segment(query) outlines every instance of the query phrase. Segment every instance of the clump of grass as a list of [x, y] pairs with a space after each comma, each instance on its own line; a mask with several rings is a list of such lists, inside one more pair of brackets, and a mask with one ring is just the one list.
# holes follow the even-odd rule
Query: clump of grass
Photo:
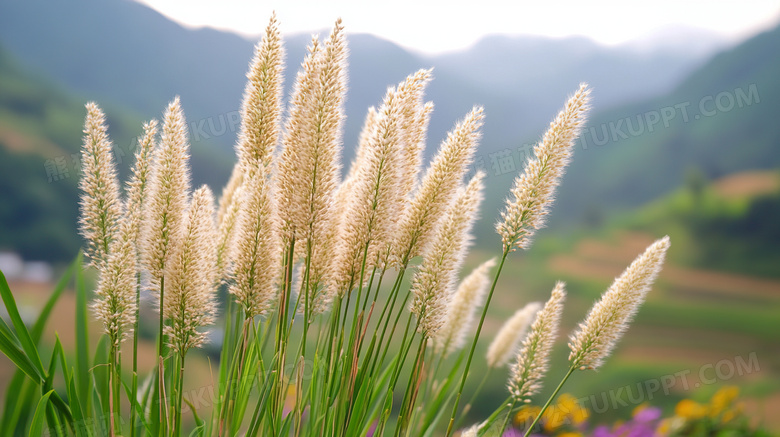
[[[533, 234], [542, 227], [588, 111], [589, 89], [582, 84], [550, 126], [513, 188], [496, 228], [503, 241], [501, 256], [485, 261], [461, 281], [461, 271], [483, 195], [483, 172], [464, 180], [479, 142], [484, 114], [477, 106], [452, 128], [423, 174], [422, 162], [427, 126], [434, 106], [423, 97], [433, 72], [422, 69], [388, 90], [379, 106], [368, 111], [355, 160], [342, 181], [342, 137], [347, 81], [347, 38], [339, 20], [325, 41], [313, 38], [285, 112], [282, 101], [284, 48], [275, 16], [255, 50], [243, 101], [237, 163], [217, 205], [208, 186], [191, 192], [185, 117], [178, 97], [172, 101], [164, 114], [160, 138], [155, 120], [146, 124], [125, 200], [120, 196], [102, 113], [94, 103], [87, 104], [80, 224], [90, 262], [100, 274], [92, 308], [107, 333], [108, 345], [98, 346], [96, 366], [83, 373], [87, 341], [82, 319], [78, 350], [79, 375], [73, 373], [60, 346], [46, 371], [24, 326], [14, 318], [16, 334], [1, 325], [2, 349], [41, 390], [30, 432], [47, 425], [59, 435], [225, 436], [230, 435], [430, 435], [435, 432], [454, 433], [456, 416], [464, 417], [472, 402], [460, 409], [463, 391], [496, 285], [510, 252], [530, 247]], [[487, 352], [489, 369], [504, 367], [513, 357], [508, 385], [511, 396], [484, 422], [470, 427], [462, 436], [501, 432], [518, 407], [539, 391], [558, 329], [565, 293], [563, 283], [557, 283], [547, 304], [529, 303], [506, 324]], [[611, 287], [572, 337], [571, 367], [540, 415], [575, 369], [599, 368], [628, 324], [659, 271], [669, 242], [667, 237], [652, 245]], [[215, 323], [222, 323], [221, 351], [210, 418], [184, 417], [187, 353], [202, 346]], [[159, 310], [156, 365], [151, 369], [137, 368], [137, 337], [141, 291], [153, 294]], [[133, 333], [133, 370], [129, 387], [120, 368], [123, 340]], [[51, 381], [60, 373], [67, 387], [67, 401], [57, 394]], [[10, 292], [0, 286], [9, 314], [18, 318]], [[228, 298], [226, 308], [216, 308], [219, 292]], [[3, 430], [18, 428], [18, 422], [4, 418]]]

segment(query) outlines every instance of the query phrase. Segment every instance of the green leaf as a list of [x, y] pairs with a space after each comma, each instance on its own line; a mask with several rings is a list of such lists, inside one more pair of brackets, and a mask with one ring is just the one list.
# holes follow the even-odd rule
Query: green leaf
[[10, 290], [4, 274], [0, 271], [0, 294], [13, 325], [16, 332], [16, 337], [27, 356], [30, 363], [36, 370], [42, 379], [45, 379], [45, 372], [35, 344], [30, 336], [29, 332], [20, 315], [13, 295]]
[[[11, 435], [18, 422], [20, 408], [22, 408], [24, 403], [19, 396], [22, 392], [22, 388], [25, 381], [25, 373], [21, 369], [17, 369], [12, 378], [6, 391], [2, 421], [0, 424], [0, 435]], [[56, 303], [59, 299], [71, 278], [73, 272], [80, 261], [79, 257], [76, 258], [59, 281], [47, 302], [42, 309], [31, 331], [31, 336], [36, 346], [39, 344], [46, 323]], [[60, 358], [64, 364], [65, 360], [64, 354], [60, 353]], [[67, 371], [63, 364], [63, 372]]]
[[75, 425], [76, 437], [90, 437], [93, 435], [90, 428], [88, 426], [82, 411], [81, 403], [78, 396], [75, 384], [75, 379], [72, 374], [64, 371], [68, 375], [66, 375], [68, 399], [71, 407]]
[[53, 389], [42, 396], [37, 405], [28, 435], [30, 437], [35, 437], [42, 436], [44, 423], [46, 423], [45, 417], [45, 410], [50, 397], [54, 393]]
[[42, 372], [38, 370], [26, 354], [22, 350], [17, 338], [4, 321], [0, 317], [0, 351], [8, 357], [17, 367], [31, 378], [35, 383], [40, 384], [44, 378]]

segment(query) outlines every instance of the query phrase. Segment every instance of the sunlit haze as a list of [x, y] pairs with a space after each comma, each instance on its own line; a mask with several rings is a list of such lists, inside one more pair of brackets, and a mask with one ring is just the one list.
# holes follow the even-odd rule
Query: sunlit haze
[[138, 0], [186, 26], [206, 26], [233, 31], [246, 35], [256, 35], [260, 33], [272, 11], [276, 11], [285, 33], [308, 32], [328, 28], [337, 16], [343, 19], [348, 31], [355, 33], [371, 33], [417, 51], [432, 53], [450, 51], [468, 47], [486, 34], [527, 34], [554, 37], [581, 35], [606, 44], [616, 44], [657, 35], [665, 30], [683, 26], [714, 32], [728, 39], [738, 40], [773, 24], [780, 18], [780, 4], [775, 0], [714, 1], [710, 0], [662, 0], [638, 2], [628, 1], [596, 0], [588, 2], [551, 0], [532, 2], [508, 2], [504, 0], [485, 0], [457, 3], [441, 0], [395, 0], [387, 2], [369, 2], [362, 0], [319, 1], [315, 0], [296, 1], [196, 0]]

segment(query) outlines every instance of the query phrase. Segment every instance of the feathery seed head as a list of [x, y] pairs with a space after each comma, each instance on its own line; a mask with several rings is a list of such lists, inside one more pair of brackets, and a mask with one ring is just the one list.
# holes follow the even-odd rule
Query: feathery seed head
[[253, 171], [245, 175], [245, 184], [241, 191], [240, 205], [235, 226], [235, 240], [232, 246], [233, 274], [233, 282], [228, 289], [243, 307], [248, 318], [264, 314], [273, 305], [277, 292], [277, 283], [281, 265], [281, 250], [278, 229], [278, 222], [269, 180], [265, 176], [263, 167], [258, 167]]
[[112, 156], [112, 146], [107, 134], [104, 114], [94, 101], [86, 105], [87, 113], [85, 121], [82, 154], [82, 174], [78, 184], [81, 191], [79, 224], [80, 232], [87, 242], [85, 252], [90, 264], [98, 268], [107, 261], [111, 242], [115, 237], [122, 208], [116, 171]]
[[459, 271], [471, 240], [471, 229], [476, 219], [482, 196], [484, 172], [478, 171], [465, 188], [459, 191], [455, 200], [446, 211], [433, 241], [424, 255], [422, 263], [412, 282], [411, 292], [413, 297], [410, 309], [418, 318], [418, 331], [432, 337], [442, 326], [446, 320], [448, 307], [456, 284]]
[[399, 224], [397, 241], [395, 245], [397, 257], [402, 263], [423, 252], [433, 237], [438, 220], [455, 195], [463, 177], [467, 171], [478, 145], [483, 118], [483, 108], [475, 107], [447, 136], [426, 173], [411, 203], [404, 211]]
[[473, 325], [476, 313], [482, 306], [486, 297], [486, 293], [490, 283], [489, 272], [496, 264], [495, 257], [481, 264], [462, 280], [452, 298], [448, 308], [445, 323], [435, 336], [437, 350], [443, 350], [446, 355], [463, 347]]
[[517, 402], [528, 402], [530, 397], [541, 389], [542, 385], [541, 381], [549, 367], [549, 356], [555, 341], [560, 323], [561, 315], [566, 294], [564, 290], [565, 284], [559, 281], [555, 286], [549, 299], [542, 309], [537, 314], [528, 334], [524, 340], [515, 362], [511, 368], [511, 375], [508, 383], [509, 391]]
[[499, 331], [488, 349], [486, 359], [489, 367], [502, 367], [508, 363], [517, 353], [518, 347], [525, 337], [529, 327], [542, 307], [542, 304], [538, 302], [532, 302], [520, 309], [509, 319], [505, 323]]
[[152, 120], [143, 126], [144, 133], [139, 142], [135, 157], [135, 163], [132, 169], [131, 179], [127, 182], [127, 204], [126, 213], [129, 217], [130, 221], [130, 234], [129, 238], [133, 243], [137, 258], [140, 260], [140, 246], [138, 239], [143, 218], [143, 210], [148, 194], [149, 179], [158, 125], [157, 120]]
[[181, 240], [176, 242], [166, 274], [163, 314], [170, 322], [165, 328], [170, 347], [184, 355], [190, 348], [202, 346], [206, 339], [206, 334], [201, 329], [214, 323], [216, 312], [216, 290], [218, 282], [216, 251], [216, 233], [214, 199], [208, 187], [204, 186], [194, 191], [189, 208], [185, 214]]
[[247, 74], [248, 81], [245, 88], [241, 114], [241, 130], [237, 146], [237, 154], [242, 165], [254, 166], [258, 165], [269, 166], [279, 138], [282, 109], [284, 54], [283, 43], [275, 14], [271, 18], [263, 38], [255, 47], [255, 54]]
[[397, 92], [401, 101], [402, 132], [404, 144], [404, 157], [403, 161], [404, 173], [401, 189], [404, 196], [409, 196], [418, 182], [418, 175], [422, 166], [423, 154], [426, 142], [427, 128], [433, 108], [433, 103], [423, 104], [423, 100], [425, 88], [432, 78], [431, 70], [423, 69], [407, 77], [398, 87]]
[[585, 123], [590, 91], [585, 84], [581, 84], [579, 89], [568, 101], [564, 108], [550, 125], [542, 140], [534, 148], [535, 158], [529, 159], [522, 174], [515, 179], [511, 197], [507, 199], [505, 208], [501, 213], [501, 219], [496, 225], [496, 230], [502, 238], [504, 250], [514, 251], [518, 248], [527, 249], [530, 245], [533, 234], [544, 226], [546, 216], [554, 199], [555, 191], [570, 160], [574, 143]]
[[142, 225], [142, 260], [146, 269], [150, 272], [152, 287], [158, 289], [169, 259], [172, 246], [178, 242], [183, 231], [184, 214], [187, 208], [190, 186], [190, 178], [188, 165], [189, 153], [189, 146], [186, 133], [186, 124], [178, 96], [169, 105], [164, 115], [163, 128], [160, 144], [153, 152], [153, 163], [149, 180], [148, 195], [144, 207], [144, 221]]
[[335, 273], [331, 280], [338, 293], [342, 294], [360, 280], [360, 272], [365, 261], [365, 271], [369, 271], [385, 258], [393, 238], [395, 227], [395, 215], [403, 203], [403, 196], [400, 190], [402, 175], [401, 163], [403, 150], [400, 132], [400, 100], [394, 88], [389, 88], [380, 108], [372, 118], [373, 129], [368, 133], [364, 150], [360, 151], [355, 176], [349, 180], [351, 185], [349, 193], [341, 190], [349, 199], [340, 223], [338, 256], [334, 259], [332, 268]]
[[217, 259], [219, 273], [221, 280], [227, 280], [231, 270], [231, 261], [230, 256], [232, 252], [232, 246], [235, 236], [235, 226], [241, 204], [240, 200], [241, 196], [242, 185], [244, 181], [242, 168], [239, 162], [233, 168], [230, 179], [224, 188], [219, 203], [217, 214], [218, 242], [217, 245]]
[[662, 268], [666, 253], [670, 245], [669, 237], [667, 236], [651, 244], [612, 284], [597, 303], [593, 306], [585, 320], [581, 322], [577, 330], [570, 338], [569, 346], [571, 350], [569, 359], [573, 366], [583, 369], [597, 369], [602, 365], [626, 330]]
[[346, 97], [347, 43], [343, 27], [338, 19], [331, 33], [322, 46], [314, 38], [307, 57], [298, 75], [286, 126], [279, 166], [280, 189], [277, 193], [285, 245], [294, 236], [299, 243], [296, 247], [296, 257], [309, 254], [311, 261], [307, 285], [309, 296], [303, 307], [324, 309], [323, 300], [328, 300], [323, 285], [327, 284], [337, 239], [337, 232], [341, 209], [335, 202], [341, 178], [341, 154], [344, 117], [344, 102]]
[[98, 320], [102, 322], [105, 331], [115, 346], [119, 345], [133, 329], [136, 309], [136, 284], [137, 264], [133, 225], [131, 216], [126, 214], [119, 217], [119, 228], [115, 238], [111, 240], [110, 245], [108, 259], [99, 269], [99, 277], [92, 308]]

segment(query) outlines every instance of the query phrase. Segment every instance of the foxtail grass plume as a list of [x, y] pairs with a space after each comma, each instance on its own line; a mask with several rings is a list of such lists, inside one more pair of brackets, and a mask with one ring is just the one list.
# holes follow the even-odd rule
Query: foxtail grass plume
[[460, 437], [477, 437], [479, 431], [480, 425], [478, 424], [470, 427], [460, 432]]
[[186, 124], [178, 96], [169, 104], [164, 116], [162, 134], [160, 144], [154, 151], [154, 159], [149, 182], [147, 202], [144, 206], [144, 221], [142, 227], [142, 262], [150, 274], [152, 287], [159, 289], [173, 245], [179, 240], [183, 230], [184, 215], [187, 208], [190, 186], [190, 178], [188, 166], [189, 148], [186, 132]]
[[582, 83], [579, 89], [568, 101], [564, 108], [550, 125], [542, 140], [534, 148], [535, 158], [529, 159], [522, 174], [515, 179], [510, 198], [507, 199], [505, 208], [501, 213], [501, 219], [496, 225], [496, 229], [501, 238], [505, 250], [513, 251], [519, 248], [527, 249], [530, 245], [534, 233], [545, 225], [546, 216], [554, 199], [555, 191], [571, 158], [574, 142], [584, 125], [588, 108], [590, 90]]
[[505, 322], [488, 349], [486, 357], [488, 366], [493, 368], [502, 367], [508, 363], [516, 354], [519, 346], [526, 336], [528, 329], [534, 320], [537, 314], [542, 309], [542, 304], [538, 302], [532, 302], [515, 312], [513, 316]]
[[135, 321], [136, 307], [136, 276], [138, 271], [132, 218], [128, 213], [119, 217], [119, 229], [114, 239], [110, 243], [108, 259], [99, 270], [99, 277], [95, 294], [95, 300], [92, 307], [97, 319], [103, 324], [105, 332], [114, 346], [118, 346], [131, 332]]
[[569, 359], [573, 367], [581, 369], [597, 369], [603, 364], [627, 328], [661, 270], [670, 241], [667, 236], [654, 242], [619, 276], [591, 309], [588, 315], [571, 337], [569, 345], [571, 351]]
[[245, 175], [245, 184], [241, 191], [240, 206], [235, 227], [235, 241], [232, 246], [233, 274], [233, 282], [229, 288], [229, 292], [234, 295], [243, 308], [248, 318], [265, 314], [272, 305], [277, 294], [277, 282], [280, 271], [281, 260], [277, 218], [269, 181], [265, 176], [263, 167], [258, 167]]
[[204, 186], [195, 191], [184, 219], [183, 232], [173, 251], [171, 262], [167, 268], [163, 308], [163, 314], [169, 321], [165, 328], [170, 347], [183, 356], [190, 348], [202, 346], [206, 339], [204, 328], [214, 323], [216, 312], [216, 290], [219, 280], [217, 271], [215, 209], [213, 196], [208, 187]]
[[411, 287], [412, 299], [410, 311], [418, 317], [418, 331], [433, 337], [445, 322], [453, 291], [457, 282], [457, 276], [471, 240], [471, 228], [477, 216], [482, 197], [484, 172], [478, 171], [466, 187], [459, 192], [455, 200], [447, 209], [433, 241], [424, 255], [421, 266], [413, 278]]
[[341, 154], [346, 92], [347, 44], [341, 21], [339, 19], [321, 49], [310, 48], [313, 59], [307, 59], [297, 80], [279, 162], [280, 198], [280, 214], [286, 239], [294, 233], [300, 253], [310, 257], [310, 267], [307, 277], [307, 288], [309, 295], [301, 305], [305, 308], [322, 308], [320, 295], [330, 273], [329, 269], [337, 242], [337, 231], [340, 211], [335, 199], [341, 179]]
[[244, 165], [258, 165], [269, 166], [279, 139], [282, 108], [283, 76], [285, 53], [276, 15], [272, 15], [262, 40], [255, 46], [255, 52], [247, 77], [248, 81], [245, 88], [241, 113], [241, 127], [237, 147], [238, 160]]
[[483, 118], [483, 108], [475, 107], [447, 136], [433, 160], [411, 202], [400, 219], [396, 247], [397, 259], [402, 263], [422, 253], [433, 238], [438, 220], [452, 201], [471, 162], [478, 145]]
[[278, 159], [277, 192], [281, 230], [286, 245], [299, 233], [304, 233], [306, 228], [307, 206], [301, 199], [310, 196], [311, 188], [308, 184], [311, 175], [303, 173], [303, 169], [309, 164], [314, 164], [309, 145], [313, 140], [312, 124], [316, 122], [317, 115], [313, 97], [318, 91], [318, 79], [321, 68], [322, 57], [320, 53], [322, 49], [321, 44], [317, 37], [313, 36], [306, 56], [296, 77], [288, 111], [282, 143], [282, 149]]
[[[348, 196], [349, 202], [340, 223], [338, 255], [332, 264], [334, 273], [332, 280], [335, 289], [341, 296], [360, 280], [361, 271], [368, 272], [376, 266], [381, 254], [385, 254], [395, 235], [395, 215], [401, 209], [403, 202], [403, 195], [399, 189], [403, 175], [402, 161], [403, 157], [401, 121], [402, 101], [394, 88], [389, 88], [381, 106], [374, 117], [372, 130], [368, 135], [362, 155]], [[364, 280], [370, 275], [366, 274]]]
[[232, 246], [235, 236], [235, 226], [240, 206], [241, 192], [244, 179], [244, 173], [242, 167], [241, 162], [237, 162], [234, 166], [227, 184], [224, 188], [218, 204], [217, 213], [217, 225], [218, 231], [217, 254], [218, 271], [222, 280], [228, 280], [231, 270], [231, 261], [230, 256], [232, 252]]
[[401, 187], [401, 192], [406, 196], [410, 196], [413, 190], [417, 184], [422, 165], [424, 148], [426, 144], [427, 129], [433, 109], [433, 104], [430, 102], [423, 104], [424, 92], [426, 87], [432, 78], [431, 69], [423, 69], [409, 76], [398, 87], [399, 98], [403, 101], [401, 114], [404, 140], [404, 176]]
[[240, 163], [235, 163], [228, 181], [223, 190], [218, 202], [217, 213], [217, 225], [221, 226], [229, 210], [237, 197], [235, 195], [236, 191], [240, 188], [243, 183], [243, 172]]
[[454, 294], [448, 307], [446, 319], [441, 329], [437, 332], [435, 337], [437, 350], [442, 351], [446, 355], [462, 348], [465, 344], [467, 337], [471, 332], [475, 318], [476, 313], [483, 305], [490, 282], [489, 274], [491, 269], [497, 264], [494, 258], [486, 261], [476, 268], [462, 280]]
[[542, 380], [549, 367], [549, 355], [557, 336], [564, 301], [566, 295], [563, 282], [557, 282], [551, 294], [550, 298], [538, 313], [517, 355], [516, 361], [511, 367], [511, 373], [508, 386], [510, 392], [516, 402], [529, 402], [531, 396], [539, 391], [542, 386]]
[[140, 234], [140, 230], [143, 219], [143, 210], [148, 194], [149, 179], [158, 126], [157, 120], [152, 120], [143, 126], [144, 133], [139, 142], [135, 157], [135, 163], [132, 169], [132, 174], [130, 179], [127, 184], [127, 200], [126, 213], [130, 220], [130, 233], [129, 238], [134, 244], [137, 254], [137, 258], [140, 262], [140, 248], [137, 241]]
[[86, 105], [87, 113], [85, 121], [82, 154], [82, 174], [78, 184], [81, 191], [79, 224], [80, 232], [86, 241], [85, 253], [90, 264], [98, 268], [108, 260], [111, 241], [115, 238], [122, 209], [116, 170], [112, 156], [112, 145], [108, 137], [104, 114], [94, 101]]

